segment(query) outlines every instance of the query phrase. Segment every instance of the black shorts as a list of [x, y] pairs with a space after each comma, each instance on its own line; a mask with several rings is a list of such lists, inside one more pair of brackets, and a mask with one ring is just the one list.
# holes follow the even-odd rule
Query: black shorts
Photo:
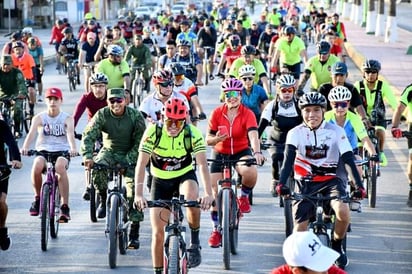
[[40, 70], [39, 66], [36, 66], [35, 71], [36, 84], [37, 83], [42, 83], [42, 75], [43, 75], [40, 71]]
[[161, 179], [154, 176], [151, 187], [151, 199], [154, 200], [160, 199], [169, 200], [175, 196], [179, 194], [179, 188], [180, 184], [188, 180], [192, 180], [197, 182], [197, 177], [195, 172], [196, 171], [192, 170], [179, 177], [171, 179]]
[[[336, 177], [328, 181], [322, 182], [314, 182], [307, 184], [303, 183], [300, 181], [295, 181], [295, 190], [297, 193], [308, 194], [322, 193], [324, 195], [333, 196], [337, 195], [343, 197], [346, 195], [345, 184], [340, 178]], [[315, 216], [316, 204], [311, 201], [305, 200], [294, 202], [293, 207], [293, 213], [295, 221], [299, 223], [309, 220], [314, 216]]]
[[[59, 156], [59, 152], [55, 153], [57, 154], [53, 156], [51, 160], [53, 161], [51, 162], [55, 164], [57, 160], [59, 157], [63, 157], [63, 158], [67, 159], [68, 163], [67, 162], [66, 171], [69, 167], [70, 161], [70, 156], [63, 155], [64, 151], [61, 151]], [[36, 157], [39, 156], [40, 156], [46, 160], [47, 162], [46, 154], [42, 154], [47, 152], [45, 151], [40, 151], [36, 153]], [[45, 174], [47, 170], [47, 169], [46, 165], [42, 172]]]
[[[408, 149], [411, 149], [412, 147], [412, 138], [407, 138]], [[410, 131], [411, 133], [412, 129], [412, 123], [409, 123], [408, 126], [408, 131]]]
[[7, 194], [8, 192], [9, 177], [11, 172], [10, 169], [1, 169], [0, 172], [0, 194], [3, 193]]
[[[226, 158], [229, 160], [237, 160], [243, 157], [248, 155], [251, 156], [253, 155], [251, 149], [249, 148], [238, 153], [231, 155], [216, 153], [218, 152], [213, 151], [212, 156], [213, 159], [218, 160], [225, 158]], [[210, 172], [213, 173], [222, 173], [223, 171], [223, 166], [220, 164], [216, 162], [212, 162], [210, 169]]]

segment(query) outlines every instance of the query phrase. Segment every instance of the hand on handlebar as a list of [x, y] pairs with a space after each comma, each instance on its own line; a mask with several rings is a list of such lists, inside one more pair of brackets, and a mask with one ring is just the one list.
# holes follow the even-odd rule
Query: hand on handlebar
[[136, 210], [141, 211], [145, 208], [147, 208], [148, 204], [147, 206], [147, 201], [143, 196], [139, 195], [135, 195], [134, 202], [133, 204]]
[[202, 197], [201, 201], [200, 206], [202, 210], [207, 210], [214, 205], [215, 201], [213, 195], [209, 195], [211, 196], [206, 196]]
[[282, 184], [278, 184], [276, 187], [276, 192], [281, 196], [289, 196], [291, 194], [291, 190], [290, 189], [288, 186]]
[[402, 130], [399, 128], [395, 128], [394, 126], [391, 130], [392, 135], [394, 138], [398, 138], [397, 139], [402, 137]]
[[365, 198], [366, 196], [366, 190], [362, 187], [358, 187], [356, 190], [351, 193], [352, 198], [354, 198], [356, 200], [361, 200]]

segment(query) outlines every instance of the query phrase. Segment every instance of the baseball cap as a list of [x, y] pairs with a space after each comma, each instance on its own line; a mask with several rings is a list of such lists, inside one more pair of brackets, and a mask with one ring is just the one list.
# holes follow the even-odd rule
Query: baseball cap
[[52, 88], [48, 88], [45, 93], [45, 98], [51, 97], [55, 97], [61, 99], [63, 99], [63, 97], [61, 89], [53, 87]]
[[36, 39], [33, 37], [32, 37], [28, 39], [28, 44], [37, 44]]
[[301, 232], [295, 232], [286, 239], [283, 245], [283, 255], [287, 264], [291, 266], [295, 266], [297, 267], [302, 266], [314, 271], [320, 272], [327, 271], [334, 263], [340, 254], [332, 249], [323, 245], [319, 238], [311, 231], [303, 231]]
[[12, 59], [11, 55], [3, 55], [1, 58], [1, 64], [4, 65], [8, 65], [12, 64]]
[[107, 99], [114, 98], [125, 98], [125, 93], [123, 88], [111, 88], [113, 89], [109, 89], [107, 93]]
[[347, 66], [345, 63], [341, 62], [337, 62], [332, 66], [331, 71], [333, 75], [340, 74], [346, 74], [348, 73]]

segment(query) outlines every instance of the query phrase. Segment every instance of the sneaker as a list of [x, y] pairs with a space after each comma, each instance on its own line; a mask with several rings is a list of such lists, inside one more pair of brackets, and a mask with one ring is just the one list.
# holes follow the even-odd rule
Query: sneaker
[[250, 213], [251, 211], [251, 207], [249, 202], [249, 198], [246, 196], [240, 196], [242, 197], [238, 198], [238, 205], [241, 213]]
[[343, 250], [341, 250], [340, 255], [340, 257], [335, 261], [335, 265], [341, 269], [344, 270], [345, 268], [349, 263], [349, 261], [346, 254]]
[[209, 80], [214, 80], [215, 78], [211, 73], [209, 76]]
[[90, 189], [87, 187], [84, 192], [82, 196], [83, 200], [88, 201], [90, 201]]
[[270, 190], [270, 194], [271, 192], [272, 197], [278, 197], [278, 194], [276, 190], [276, 186], [277, 186], [279, 182], [280, 181], [276, 180], [273, 179], [271, 183]]
[[412, 190], [410, 190], [409, 193], [409, 195], [407, 203], [406, 203], [408, 207], [412, 207]]
[[81, 84], [80, 79], [81, 78], [77, 78], [77, 85], [80, 85]]
[[62, 223], [66, 223], [71, 219], [70, 216], [70, 210], [67, 204], [63, 204], [60, 209], [60, 213], [59, 222]]
[[32, 204], [29, 210], [31, 216], [38, 216], [39, 214], [40, 200], [38, 199], [36, 199]]
[[7, 229], [5, 226], [4, 228], [0, 228], [0, 249], [4, 251], [9, 249], [11, 245], [12, 242], [10, 237], [7, 234]]
[[135, 239], [131, 238], [128, 243], [128, 249], [135, 249], [135, 250], [139, 249], [140, 245], [140, 243], [138, 239]]
[[189, 268], [193, 268], [199, 266], [201, 263], [201, 246], [198, 244], [191, 244], [189, 248], [187, 249], [188, 253], [188, 266]]
[[222, 238], [222, 236], [220, 232], [216, 229], [214, 229], [211, 234], [208, 241], [209, 246], [213, 248], [217, 248], [221, 246]]
[[100, 218], [101, 219], [106, 217], [106, 207], [105, 202], [103, 203], [102, 201], [99, 205], [97, 212], [98, 218]]
[[383, 167], [387, 166], [388, 162], [385, 154], [383, 153], [385, 152], [380, 152], [380, 163], [382, 164], [379, 164]]

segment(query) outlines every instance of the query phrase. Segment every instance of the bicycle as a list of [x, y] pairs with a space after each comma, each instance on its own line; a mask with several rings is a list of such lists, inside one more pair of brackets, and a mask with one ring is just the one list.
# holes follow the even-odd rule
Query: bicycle
[[257, 165], [255, 158], [245, 159], [240, 159], [232, 160], [225, 158], [219, 159], [221, 160], [208, 159], [209, 162], [215, 162], [221, 164], [223, 168], [223, 179], [219, 180], [218, 184], [220, 187], [217, 198], [217, 202], [219, 221], [219, 225], [222, 232], [223, 262], [226, 270], [230, 269], [230, 254], [236, 255], [238, 246], [238, 236], [239, 222], [242, 215], [239, 208], [237, 200], [238, 198], [237, 189], [238, 187], [237, 180], [234, 176], [234, 168], [237, 163], [242, 163], [245, 165]]
[[[380, 175], [380, 165], [379, 161], [371, 161], [372, 154], [371, 156], [364, 148], [362, 154], [362, 159], [364, 160], [362, 163], [362, 176], [366, 183], [365, 183], [367, 194], [369, 207], [375, 208], [376, 204], [377, 184], [377, 179]], [[375, 128], [371, 128], [367, 131], [370, 139], [375, 148], [377, 155], [379, 155], [379, 140], [375, 133]]]
[[132, 83], [132, 88], [133, 104], [134, 108], [137, 108], [141, 103], [143, 99], [143, 91], [145, 87], [145, 81], [143, 73], [145, 66], [143, 65], [140, 65], [132, 67], [132, 70], [135, 70], [135, 74], [134, 79]]
[[[20, 124], [19, 128], [16, 129], [14, 119], [14, 112], [13, 107], [15, 103], [15, 99], [3, 98], [4, 99], [0, 99], [0, 113], [2, 118], [8, 125], [12, 132], [13, 136], [15, 136], [15, 138], [19, 138], [18, 134], [22, 133], [24, 130], [27, 134], [28, 133], [31, 123], [31, 117], [29, 117], [29, 114], [26, 109], [27, 108], [27, 104], [26, 99], [20, 99], [22, 100], [22, 109], [20, 117]], [[15, 98], [18, 100], [20, 100], [19, 98]]]
[[61, 200], [57, 176], [55, 173], [55, 164], [57, 157], [69, 157], [70, 153], [66, 151], [49, 152], [45, 151], [29, 150], [27, 154], [29, 156], [40, 155], [45, 157], [47, 163], [46, 166], [46, 178], [41, 186], [39, 214], [41, 219], [41, 247], [42, 251], [47, 251], [49, 231], [52, 239], [58, 238], [59, 224], [61, 222], [58, 218], [60, 211]]
[[214, 48], [209, 46], [204, 46], [203, 49], [204, 49], [203, 60], [203, 72], [205, 81], [205, 85], [208, 85], [209, 81], [210, 74], [211, 76], [213, 72], [212, 71], [208, 71], [210, 70], [209, 67], [210, 62], [209, 57], [209, 51], [210, 51]]
[[77, 74], [76, 63], [74, 59], [74, 55], [72, 54], [64, 54], [64, 57], [66, 61], [65, 64], [65, 70], [66, 70], [69, 83], [69, 89], [71, 92], [75, 90], [76, 90], [77, 78]]
[[[170, 211], [169, 220], [163, 220], [168, 223], [165, 229], [166, 236], [164, 243], [164, 273], [173, 274], [177, 274], [179, 273], [184, 274], [188, 273], [188, 269], [189, 267], [187, 259], [187, 253], [185, 237], [186, 228], [183, 224], [184, 215], [181, 207], [200, 207], [200, 201], [189, 201], [184, 199], [184, 195], [179, 195], [179, 197], [174, 197], [170, 200], [159, 200], [147, 201], [148, 207], [160, 207]], [[162, 210], [160, 211], [159, 216], [161, 217]]]

